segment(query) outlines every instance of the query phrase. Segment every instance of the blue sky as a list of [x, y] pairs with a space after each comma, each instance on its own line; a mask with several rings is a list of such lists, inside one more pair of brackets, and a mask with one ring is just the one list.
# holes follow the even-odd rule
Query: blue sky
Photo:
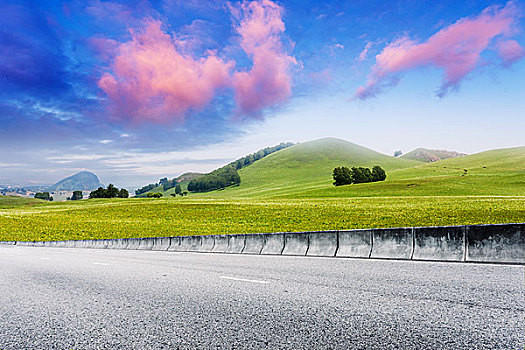
[[524, 2], [520, 1], [275, 1], [216, 2], [171, 0], [157, 1], [0, 1], [0, 149], [0, 184], [52, 183], [83, 169], [97, 173], [103, 182], [132, 187], [190, 171], [207, 171], [246, 154], [283, 141], [302, 142], [326, 136], [339, 137], [388, 154], [399, 148], [405, 152], [418, 147], [449, 149], [469, 153], [490, 149], [524, 145], [525, 116]]

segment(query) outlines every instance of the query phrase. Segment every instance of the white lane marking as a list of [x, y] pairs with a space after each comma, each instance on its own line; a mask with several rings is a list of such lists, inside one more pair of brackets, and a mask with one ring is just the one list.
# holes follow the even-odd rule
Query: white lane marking
[[255, 283], [267, 284], [269, 283], [268, 281], [254, 280], [240, 278], [225, 276], [221, 276], [218, 278], [224, 279], [240, 281]]
[[50, 258], [42, 257], [39, 259], [44, 260], [50, 260]]
[[108, 266], [111, 264], [105, 263], [94, 262], [93, 264], [96, 265], [101, 265]]

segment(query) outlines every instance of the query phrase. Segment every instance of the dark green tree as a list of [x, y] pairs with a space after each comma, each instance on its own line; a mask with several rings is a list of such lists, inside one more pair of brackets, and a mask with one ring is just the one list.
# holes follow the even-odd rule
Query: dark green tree
[[153, 189], [159, 185], [156, 184], [149, 184], [135, 191], [135, 193], [137, 196], [145, 193]]
[[182, 191], [180, 184], [178, 183], [175, 187], [175, 194], [177, 195], [181, 193]]
[[119, 189], [114, 186], [114, 185], [110, 183], [107, 187], [106, 190], [105, 198], [113, 198], [118, 197], [119, 193]]
[[188, 183], [188, 191], [195, 192], [207, 192], [220, 189], [224, 189], [226, 187], [234, 185], [239, 184], [241, 180], [239, 175], [237, 171], [232, 164], [218, 169], [210, 173], [193, 180]]
[[356, 184], [361, 183], [373, 182], [372, 181], [372, 174], [369, 168], [358, 167], [354, 167], [351, 169], [352, 175], [352, 182]]
[[164, 195], [163, 194], [159, 192], [151, 193], [151, 192], [147, 194], [147, 197], [150, 198], [160, 198]]
[[332, 183], [336, 186], [346, 185], [352, 183], [352, 177], [350, 169], [346, 167], [337, 167], [333, 169], [333, 176], [334, 182]]
[[379, 166], [377, 165], [372, 168], [372, 181], [376, 182], [379, 181], [384, 181], [386, 178], [386, 172]]
[[129, 193], [126, 189], [122, 189], [120, 190], [112, 184], [109, 184], [105, 190], [103, 187], [99, 187], [97, 190], [91, 191], [89, 197], [90, 199], [97, 198], [114, 198], [118, 197], [123, 198], [127, 198], [129, 197]]
[[53, 197], [51, 196], [49, 192], [37, 192], [39, 193], [35, 193], [34, 198], [39, 199], [50, 201], [53, 201]]
[[77, 191], [73, 191], [73, 196], [72, 194], [71, 200], [79, 200], [83, 199], [83, 195], [82, 191], [78, 190]]

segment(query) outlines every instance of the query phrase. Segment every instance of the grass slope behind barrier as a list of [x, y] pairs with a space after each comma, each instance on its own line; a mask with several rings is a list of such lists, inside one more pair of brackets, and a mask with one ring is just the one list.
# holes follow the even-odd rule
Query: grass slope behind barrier
[[524, 197], [383, 197], [377, 198], [317, 199], [291, 200], [198, 200], [185, 198], [90, 200], [58, 203], [40, 207], [22, 207], [0, 210], [0, 240], [60, 240], [189, 235], [308, 231], [385, 227], [421, 226], [525, 222]]

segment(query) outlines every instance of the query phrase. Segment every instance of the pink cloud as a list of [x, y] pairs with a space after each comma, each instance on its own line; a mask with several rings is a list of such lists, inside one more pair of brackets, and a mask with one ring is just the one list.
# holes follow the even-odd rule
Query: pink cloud
[[[475, 18], [463, 18], [448, 27], [441, 30], [421, 44], [404, 36], [390, 44], [376, 57], [376, 61], [365, 85], [358, 88], [355, 94], [356, 99], [364, 99], [375, 96], [386, 86], [394, 85], [397, 81], [396, 74], [415, 68], [425, 66], [432, 66], [444, 70], [444, 77], [438, 95], [443, 96], [452, 88], [457, 88], [462, 80], [477, 67], [482, 52], [492, 48], [490, 45], [494, 38], [498, 36], [508, 38], [516, 33], [516, 24], [521, 15], [519, 11], [511, 0], [504, 7], [494, 6], [489, 7]], [[512, 62], [523, 57], [523, 48], [513, 40], [506, 40], [501, 43], [497, 52], [504, 62]]]
[[236, 72], [233, 77], [233, 83], [235, 99], [239, 114], [256, 114], [262, 109], [284, 102], [291, 93], [291, 78], [289, 74], [290, 67], [297, 63], [294, 57], [287, 54], [284, 49], [281, 41], [285, 28], [282, 18], [282, 8], [270, 0], [259, 0], [261, 1], [243, 2], [239, 8], [230, 7], [234, 19], [239, 21], [236, 29], [241, 37], [241, 46], [253, 61], [252, 69], [247, 72]]
[[[119, 43], [110, 39], [98, 38], [90, 38], [90, 45], [101, 57], [112, 61], [108, 71], [98, 80], [98, 86], [108, 95], [113, 114], [120, 118], [136, 122], [147, 121], [162, 123], [176, 119], [181, 121], [189, 110], [199, 110], [209, 104], [220, 88], [229, 88], [233, 90], [238, 115], [257, 116], [262, 109], [274, 106], [285, 101], [291, 93], [291, 78], [289, 74], [290, 65], [296, 64], [296, 59], [287, 54], [281, 41], [284, 37], [285, 26], [282, 20], [282, 8], [270, 0], [259, 0], [242, 3], [236, 7], [229, 5], [233, 18], [237, 23], [234, 28], [240, 35], [240, 46], [253, 61], [250, 71], [238, 71], [230, 75], [236, 62], [218, 58], [215, 52], [207, 51], [204, 56], [196, 58], [189, 53], [193, 51], [194, 46], [205, 42], [206, 37], [198, 31], [192, 29], [190, 35], [178, 35], [174, 37], [162, 31], [160, 21], [148, 20], [142, 23], [140, 30], [131, 30], [131, 41]], [[201, 22], [192, 24], [191, 29], [197, 24], [201, 26]]]
[[503, 61], [504, 65], [509, 65], [517, 61], [525, 56], [525, 50], [519, 43], [514, 40], [506, 40], [498, 43], [497, 47], [499, 55]]
[[370, 50], [373, 44], [372, 42], [367, 42], [364, 48], [361, 52], [357, 58], [358, 63], [359, 62], [363, 62], [366, 58], [368, 54], [369, 50]]
[[116, 56], [111, 67], [113, 73], [105, 73], [98, 82], [98, 86], [105, 92], [111, 101], [114, 114], [122, 119], [127, 119], [135, 122], [150, 121], [161, 123], [175, 119], [182, 120], [186, 112], [191, 109], [198, 110], [207, 105], [213, 98], [216, 90], [229, 85], [230, 81], [229, 71], [233, 68], [233, 62], [226, 62], [217, 57], [213, 52], [208, 52], [206, 57], [195, 59], [180, 52], [177, 43], [170, 35], [163, 32], [159, 21], [147, 20], [142, 31], [137, 32], [131, 31], [132, 40], [119, 45]]

